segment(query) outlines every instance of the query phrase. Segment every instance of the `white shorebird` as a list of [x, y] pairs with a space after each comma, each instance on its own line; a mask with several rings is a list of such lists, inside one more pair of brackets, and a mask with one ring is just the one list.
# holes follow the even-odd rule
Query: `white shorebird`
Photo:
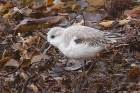
[[53, 45], [59, 49], [66, 57], [76, 60], [84, 60], [93, 58], [98, 53], [104, 49], [112, 43], [116, 41], [114, 38], [110, 38], [108, 37], [110, 33], [106, 33], [97, 29], [85, 26], [71, 26], [67, 28], [57, 27], [52, 28], [48, 33], [47, 38], [48, 42], [52, 45]]

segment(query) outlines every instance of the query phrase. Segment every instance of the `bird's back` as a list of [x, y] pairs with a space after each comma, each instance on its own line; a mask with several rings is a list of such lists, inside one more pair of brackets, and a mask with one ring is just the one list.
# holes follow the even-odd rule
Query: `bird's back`
[[66, 28], [64, 32], [64, 39], [63, 39], [66, 45], [70, 44], [69, 43], [73, 38], [74, 37], [75, 37], [80, 40], [81, 40], [82, 44], [83, 42], [87, 43], [85, 42], [92, 43], [93, 43], [97, 41], [100, 43], [98, 44], [103, 43], [101, 44], [105, 43], [104, 44], [108, 43], [112, 43], [111, 42], [108, 38], [104, 36], [104, 32], [97, 29], [91, 28], [92, 27], [82, 26], [73, 26]]

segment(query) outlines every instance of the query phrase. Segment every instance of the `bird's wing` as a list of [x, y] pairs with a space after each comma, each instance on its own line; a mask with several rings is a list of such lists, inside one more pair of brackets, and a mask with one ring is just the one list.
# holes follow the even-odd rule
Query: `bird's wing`
[[88, 44], [97, 46], [100, 45], [106, 45], [110, 43], [111, 43], [111, 39], [110, 41], [107, 37], [104, 36], [104, 32], [101, 31], [90, 27], [82, 26], [73, 26], [65, 29], [64, 37], [64, 41], [67, 46], [69, 44], [71, 40], [73, 40], [74, 37], [76, 37], [74, 40], [75, 43], [76, 41], [76, 44], [85, 43], [87, 44], [88, 42]]
[[107, 45], [112, 42], [108, 39], [104, 38], [97, 37], [97, 38], [92, 37], [94, 38], [80, 38], [74, 39], [74, 42], [77, 44], [82, 44], [80, 43], [87, 44], [88, 44], [92, 46], [96, 46]]

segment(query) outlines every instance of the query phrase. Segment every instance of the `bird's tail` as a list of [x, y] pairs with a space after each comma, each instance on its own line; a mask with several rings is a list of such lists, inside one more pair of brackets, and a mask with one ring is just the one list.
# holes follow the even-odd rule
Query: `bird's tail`
[[105, 31], [104, 36], [108, 38], [113, 42], [118, 42], [115, 40], [120, 39], [121, 39], [125, 37], [124, 34], [116, 33], [112, 33], [106, 32]]

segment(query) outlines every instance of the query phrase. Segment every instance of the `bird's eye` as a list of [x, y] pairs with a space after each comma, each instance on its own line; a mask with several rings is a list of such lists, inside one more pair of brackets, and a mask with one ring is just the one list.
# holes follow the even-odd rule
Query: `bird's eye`
[[51, 38], [54, 38], [56, 36], [52, 35]]

